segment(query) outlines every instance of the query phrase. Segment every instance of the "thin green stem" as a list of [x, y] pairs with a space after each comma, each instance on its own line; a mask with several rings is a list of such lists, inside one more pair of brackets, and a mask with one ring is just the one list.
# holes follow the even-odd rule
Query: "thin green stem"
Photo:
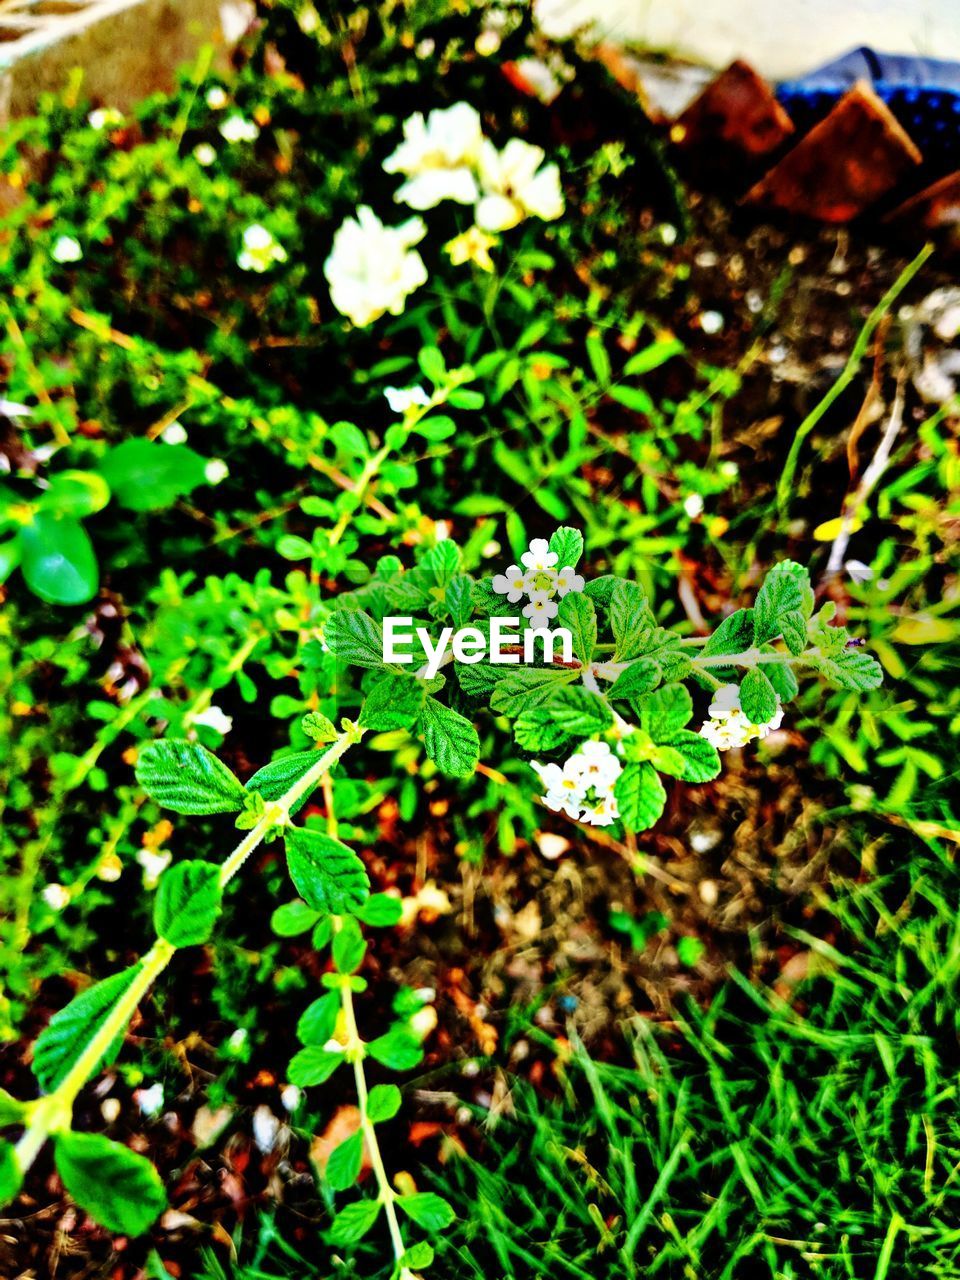
[[[140, 1001], [170, 962], [176, 948], [164, 939], [158, 939], [142, 959], [129, 986], [108, 1013], [59, 1085], [33, 1107], [24, 1133], [16, 1147], [16, 1157], [21, 1173], [29, 1169], [50, 1134], [69, 1127], [75, 1098], [116, 1039], [126, 1028]], [[350, 746], [359, 741], [363, 731], [354, 725], [348, 725], [334, 743], [318, 755], [316, 763], [279, 798], [241, 841], [222, 864], [219, 881], [223, 887], [233, 878], [253, 851], [272, 833], [289, 821], [289, 813], [303, 796], [314, 789]]]
[[776, 500], [778, 515], [782, 520], [788, 512], [800, 453], [807, 437], [853, 380], [866, 353], [871, 337], [898, 297], [921, 269], [934, 251], [934, 246], [928, 243], [904, 269], [872, 310], [861, 330], [841, 373], [827, 393], [799, 425], [778, 483]]

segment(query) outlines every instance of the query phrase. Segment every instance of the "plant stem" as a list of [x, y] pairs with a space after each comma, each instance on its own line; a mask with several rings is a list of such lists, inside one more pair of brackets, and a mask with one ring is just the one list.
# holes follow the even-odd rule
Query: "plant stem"
[[[50, 1134], [69, 1127], [75, 1098], [115, 1040], [126, 1028], [140, 1001], [169, 963], [177, 948], [160, 937], [141, 960], [129, 987], [112, 1007], [62, 1081], [51, 1093], [39, 1101], [16, 1148], [16, 1159], [22, 1173], [28, 1170]], [[272, 831], [289, 820], [289, 812], [304, 795], [313, 790], [349, 747], [358, 741], [363, 731], [352, 724], [324, 751], [318, 754], [316, 763], [290, 787], [245, 836], [222, 864], [220, 875], [221, 886], [228, 884], [251, 854]]]
[[928, 242], [903, 270], [870, 313], [861, 330], [841, 373], [826, 394], [800, 424], [796, 432], [778, 484], [776, 502], [779, 517], [783, 519], [788, 512], [800, 452], [807, 437], [856, 376], [872, 335], [897, 298], [924, 265], [933, 252], [934, 246]]

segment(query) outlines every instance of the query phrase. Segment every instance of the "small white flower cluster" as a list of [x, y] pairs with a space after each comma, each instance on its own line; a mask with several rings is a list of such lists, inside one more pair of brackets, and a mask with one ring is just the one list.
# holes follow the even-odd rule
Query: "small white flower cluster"
[[521, 557], [522, 569], [515, 565], [508, 567], [506, 574], [496, 575], [492, 583], [495, 593], [506, 596], [508, 603], [518, 603], [525, 594], [530, 602], [521, 610], [533, 628], [545, 628], [558, 611], [557, 598], [561, 598], [570, 592], [582, 592], [585, 580], [570, 567], [558, 567], [558, 553], [550, 551], [546, 539], [534, 539]]
[[622, 769], [621, 762], [605, 742], [588, 741], [563, 764], [531, 762], [547, 790], [542, 801], [551, 810], [564, 813], [575, 820], [598, 826], [609, 826], [620, 816], [613, 789]]
[[[394, 198], [421, 212], [447, 200], [475, 207], [475, 225], [445, 245], [454, 266], [471, 261], [488, 272], [494, 269], [489, 250], [498, 242], [492, 233], [512, 228], [531, 215], [548, 221], [560, 218], [565, 208], [557, 165], [544, 163], [545, 151], [520, 139], [511, 139], [500, 152], [482, 134], [480, 115], [470, 104], [458, 103], [450, 107], [412, 115], [404, 124], [404, 141], [384, 162], [386, 172], [402, 174], [405, 179]], [[413, 217], [395, 228], [385, 226], [369, 206], [362, 206], [338, 228], [324, 268], [334, 306], [360, 328], [367, 326], [386, 313], [401, 315], [408, 296], [427, 281], [427, 270], [415, 247], [427, 233], [423, 219]]]
[[256, 141], [260, 134], [259, 126], [254, 122], [247, 119], [238, 113], [232, 113], [219, 125], [219, 132], [228, 143], [249, 142]]
[[427, 272], [420, 255], [413, 248], [426, 235], [426, 226], [421, 218], [412, 218], [395, 228], [386, 227], [369, 206], [359, 206], [355, 218], [347, 218], [335, 234], [332, 250], [324, 265], [324, 273], [328, 282], [334, 306], [359, 327], [366, 327], [385, 313], [399, 315], [403, 311], [407, 296], [427, 281]]
[[699, 734], [719, 750], [742, 747], [754, 739], [762, 739], [781, 725], [784, 712], [778, 702], [776, 714], [766, 723], [756, 724], [748, 719], [741, 706], [739, 686], [731, 684], [718, 688], [709, 707], [710, 718], [702, 727]]
[[244, 230], [242, 240], [243, 247], [237, 257], [237, 264], [242, 270], [265, 274], [274, 264], [286, 262], [288, 256], [286, 251], [269, 230], [260, 224], [252, 224]]
[[415, 385], [408, 388], [398, 388], [390, 386], [384, 388], [384, 395], [392, 412], [399, 414], [405, 414], [410, 408], [425, 407], [430, 406], [431, 398], [420, 385]]
[[100, 131], [121, 125], [125, 122], [122, 113], [113, 108], [106, 107], [96, 109], [90, 112], [87, 118], [88, 123], [93, 130]]
[[61, 234], [55, 242], [51, 251], [51, 257], [57, 264], [64, 264], [78, 261], [84, 256], [80, 243], [73, 237]]
[[419, 111], [410, 116], [404, 124], [404, 140], [384, 163], [385, 172], [403, 174], [406, 179], [395, 195], [396, 200], [418, 210], [430, 209], [447, 199], [475, 207], [476, 226], [489, 233], [511, 229], [529, 216], [555, 221], [565, 211], [558, 167], [554, 164], [542, 165], [545, 155], [543, 150], [520, 139], [510, 139], [501, 152], [483, 135], [479, 113], [469, 104], [460, 102], [445, 109], [433, 109], [426, 118]]

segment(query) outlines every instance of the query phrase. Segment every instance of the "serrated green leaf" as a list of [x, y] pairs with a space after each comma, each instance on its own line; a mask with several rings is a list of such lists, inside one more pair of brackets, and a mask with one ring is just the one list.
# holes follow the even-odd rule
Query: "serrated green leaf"
[[324, 638], [328, 647], [339, 658], [356, 666], [376, 669], [384, 667], [382, 627], [365, 612], [338, 610], [328, 619], [323, 628]]
[[160, 879], [154, 906], [154, 924], [157, 934], [176, 947], [199, 945], [208, 941], [221, 910], [222, 888], [220, 881], [220, 868], [214, 864], [198, 860], [189, 860], [170, 867]]
[[623, 670], [610, 688], [609, 693], [610, 698], [632, 701], [653, 690], [661, 681], [662, 673], [659, 663], [653, 659], [644, 657], [636, 660]]
[[[559, 688], [579, 678], [579, 671], [560, 667], [550, 667], [536, 668], [522, 667], [502, 675], [494, 687], [490, 699], [490, 708], [515, 718], [524, 711], [550, 698]], [[492, 668], [498, 672], [502, 668]]]
[[793, 573], [774, 571], [768, 573], [756, 597], [754, 608], [755, 644], [762, 644], [781, 635], [781, 620], [786, 613], [798, 613], [803, 625], [801, 587]]
[[432, 1233], [436, 1233], [450, 1226], [455, 1219], [455, 1214], [450, 1204], [436, 1193], [422, 1192], [400, 1197], [397, 1202], [412, 1220], [424, 1229]]
[[271, 915], [271, 928], [279, 937], [294, 937], [306, 932], [314, 926], [320, 918], [320, 913], [298, 899], [278, 907]]
[[[289, 753], [270, 762], [255, 772], [246, 782], [245, 790], [249, 795], [258, 791], [265, 801], [278, 802], [306, 773], [316, 765], [322, 753], [313, 750]], [[311, 792], [306, 791], [288, 811], [294, 816], [309, 800]]]
[[362, 904], [369, 895], [369, 879], [362, 862], [354, 851], [334, 837], [309, 828], [287, 827], [284, 833], [289, 874], [298, 892], [308, 905], [322, 914], [342, 915], [350, 913]]
[[324, 1172], [324, 1178], [333, 1191], [343, 1191], [354, 1185], [359, 1175], [363, 1156], [363, 1133], [358, 1129], [330, 1152]]
[[403, 1253], [401, 1260], [401, 1265], [413, 1271], [425, 1269], [433, 1264], [435, 1253], [428, 1241], [418, 1241]]
[[67, 1191], [77, 1204], [108, 1230], [137, 1237], [148, 1230], [167, 1206], [167, 1197], [157, 1170], [147, 1158], [98, 1134], [70, 1132], [59, 1133], [55, 1141], [54, 1157], [57, 1170]]
[[666, 801], [666, 793], [656, 771], [650, 762], [627, 764], [614, 784], [614, 794], [622, 821], [632, 831], [641, 831], [652, 827], [662, 814]]
[[430, 695], [426, 700], [418, 722], [418, 728], [423, 737], [424, 745], [428, 756], [443, 772], [453, 776], [464, 777], [473, 774], [479, 759], [480, 743], [474, 724]]
[[364, 1199], [348, 1205], [337, 1214], [328, 1233], [329, 1240], [334, 1246], [347, 1247], [357, 1243], [366, 1236], [375, 1224], [381, 1209], [381, 1204], [379, 1200]]
[[306, 736], [319, 743], [329, 743], [335, 741], [338, 736], [338, 731], [332, 722], [320, 712], [314, 711], [304, 716], [301, 721], [301, 727]]
[[580, 531], [570, 527], [561, 527], [554, 532], [549, 541], [549, 551], [554, 553], [558, 556], [555, 568], [559, 570], [565, 568], [575, 568], [582, 555], [584, 547], [584, 539]]
[[460, 629], [467, 625], [473, 613], [473, 580], [467, 575], [457, 575], [448, 582], [445, 590], [444, 601], [454, 627]]
[[741, 609], [724, 619], [704, 646], [701, 652], [705, 656], [717, 656], [740, 653], [751, 648], [754, 643], [753, 609]]
[[367, 1111], [370, 1121], [375, 1124], [390, 1120], [399, 1112], [402, 1102], [402, 1097], [399, 1088], [393, 1084], [379, 1084], [372, 1087], [369, 1093]]
[[833, 687], [864, 692], [880, 687], [883, 682], [882, 668], [874, 658], [861, 650], [854, 649], [842, 651], [833, 657], [823, 656], [816, 659], [814, 665]]
[[424, 684], [412, 675], [388, 673], [375, 683], [367, 694], [360, 712], [359, 722], [362, 726], [378, 731], [389, 731], [412, 728], [421, 712], [426, 695]]
[[765, 672], [781, 702], [787, 702], [794, 698], [798, 692], [799, 686], [793, 670], [789, 664], [782, 662], [766, 664]]
[[345, 1060], [344, 1053], [327, 1051], [321, 1046], [311, 1045], [299, 1051], [290, 1061], [287, 1072], [289, 1082], [301, 1088], [313, 1087], [325, 1082]]
[[243, 808], [247, 796], [243, 785], [221, 761], [204, 747], [187, 741], [166, 739], [149, 743], [140, 750], [136, 768], [136, 776], [139, 783], [152, 798], [165, 807], [182, 814], [197, 815], [236, 812]]
[[681, 755], [683, 763], [682, 769], [673, 775], [688, 783], [702, 783], [717, 777], [721, 771], [721, 761], [716, 748], [698, 733], [683, 729], [670, 739], [670, 747]]
[[641, 726], [656, 743], [672, 743], [673, 739], [688, 723], [693, 713], [693, 704], [688, 690], [682, 684], [668, 684], [644, 698], [641, 707]]
[[519, 746], [528, 751], [550, 751], [571, 738], [585, 739], [606, 728], [612, 723], [612, 713], [600, 697], [581, 687], [559, 689], [549, 700], [527, 709], [517, 719], [514, 725], [514, 735]]
[[648, 606], [645, 593], [638, 584], [625, 580], [618, 580], [613, 589], [610, 601], [610, 619], [615, 645], [613, 657], [614, 661], [629, 661], [646, 653], [656, 627], [655, 620]]
[[740, 685], [740, 695], [741, 707], [748, 720], [755, 724], [763, 724], [775, 717], [778, 705], [775, 690], [761, 667], [754, 667], [747, 672]]
[[385, 1034], [368, 1043], [366, 1047], [368, 1054], [383, 1065], [394, 1070], [409, 1070], [419, 1065], [423, 1057], [423, 1051], [420, 1041], [410, 1029], [401, 1023], [393, 1027]]
[[297, 1026], [297, 1038], [306, 1046], [316, 1046], [323, 1047], [333, 1037], [341, 1005], [341, 997], [339, 991], [330, 991], [311, 1003], [300, 1017]]
[[588, 596], [580, 592], [570, 592], [561, 600], [556, 618], [556, 626], [568, 629], [571, 634], [574, 654], [585, 666], [591, 659], [597, 642], [597, 622], [595, 606]]
[[[96, 1034], [109, 1011], [131, 985], [142, 967], [138, 963], [90, 987], [73, 998], [64, 1008], [57, 1012], [35, 1042], [32, 1069], [43, 1091], [51, 1092], [60, 1084]], [[115, 1059], [123, 1042], [125, 1031], [120, 1031], [90, 1074], [95, 1075]]]

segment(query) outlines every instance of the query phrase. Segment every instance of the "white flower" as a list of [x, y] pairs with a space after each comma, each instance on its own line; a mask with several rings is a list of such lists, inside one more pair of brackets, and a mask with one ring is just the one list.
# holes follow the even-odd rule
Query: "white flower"
[[413, 218], [394, 228], [387, 228], [367, 206], [359, 206], [356, 218], [347, 218], [335, 234], [332, 250], [324, 265], [324, 273], [330, 286], [331, 298], [335, 307], [360, 327], [366, 327], [386, 312], [399, 316], [403, 311], [407, 296], [427, 281], [427, 272], [420, 255], [411, 249], [427, 234], [423, 219]]
[[532, 594], [529, 602], [522, 610], [523, 616], [529, 619], [532, 628], [541, 629], [547, 626], [550, 620], [557, 615], [559, 606], [544, 592]]
[[783, 717], [783, 711], [778, 696], [776, 712], [768, 721], [758, 724], [751, 722], [742, 709], [738, 685], [729, 684], [716, 689], [709, 707], [710, 719], [701, 727], [700, 734], [719, 750], [742, 747], [754, 739], [762, 739], [781, 725]]
[[385, 161], [383, 167], [387, 173], [402, 173], [408, 178], [393, 198], [418, 210], [433, 208], [442, 200], [450, 199], [463, 204], [475, 204], [479, 194], [473, 171], [478, 159], [483, 138], [479, 113], [467, 103], [458, 103], [448, 108], [432, 110], [426, 118], [418, 111], [408, 118], [403, 125], [404, 141]]
[[112, 108], [99, 108], [89, 113], [87, 119], [89, 124], [94, 130], [101, 131], [105, 128], [123, 124], [124, 118], [120, 112]]
[[533, 760], [532, 766], [541, 778], [545, 788], [543, 803], [554, 812], [563, 812], [574, 819], [578, 819], [582, 800], [580, 783], [578, 779], [568, 773], [566, 766], [562, 767], [554, 763], [542, 764]]
[[573, 568], [567, 567], [559, 570], [556, 576], [556, 587], [558, 595], [562, 597], [571, 592], [581, 592], [584, 587], [584, 578], [576, 573]]
[[300, 1103], [302, 1096], [301, 1090], [296, 1085], [287, 1085], [282, 1091], [280, 1096], [282, 1105], [287, 1112], [292, 1112], [296, 1110]]
[[620, 816], [616, 800], [612, 793], [599, 796], [596, 800], [585, 805], [581, 811], [580, 820], [596, 826], [609, 826]]
[[558, 559], [557, 553], [549, 551], [549, 542], [544, 539], [534, 539], [530, 544], [528, 551], [521, 555], [521, 562], [528, 570], [540, 570], [551, 569], [556, 566]]
[[55, 262], [62, 264], [79, 261], [83, 257], [83, 252], [79, 242], [75, 238], [62, 234], [56, 241], [51, 251], [51, 256]]
[[150, 849], [144, 848], [137, 852], [137, 861], [143, 869], [143, 883], [145, 888], [150, 889], [154, 888], [158, 882], [160, 877], [172, 860], [169, 850], [154, 851]]
[[237, 258], [238, 266], [243, 270], [264, 273], [275, 264], [287, 261], [288, 256], [286, 251], [269, 230], [260, 224], [252, 224], [243, 231], [243, 247]]
[[202, 167], [208, 167], [214, 164], [217, 158], [217, 152], [214, 146], [208, 142], [201, 142], [194, 148], [193, 153], [194, 158]]
[[571, 776], [586, 784], [602, 789], [607, 789], [615, 782], [622, 770], [622, 764], [606, 742], [590, 741], [584, 743], [579, 752], [569, 759], [566, 766]]
[[219, 127], [219, 131], [225, 140], [231, 143], [242, 142], [253, 142], [258, 138], [260, 130], [256, 123], [248, 120], [234, 112], [224, 120]]
[[226, 463], [221, 459], [212, 459], [205, 465], [204, 472], [205, 482], [212, 485], [220, 484], [229, 474], [229, 469]]
[[684, 499], [683, 508], [687, 516], [692, 519], [699, 517], [704, 512], [704, 500], [701, 494], [697, 493], [691, 493]]
[[221, 86], [213, 86], [207, 92], [205, 101], [208, 107], [212, 110], [222, 110], [227, 104], [229, 100], [226, 92]]
[[269, 1154], [276, 1145], [280, 1130], [280, 1120], [275, 1116], [267, 1105], [263, 1104], [255, 1109], [252, 1121], [252, 1128], [254, 1140], [260, 1151], [265, 1154]]
[[709, 335], [714, 335], [721, 331], [725, 323], [723, 315], [719, 312], [715, 310], [708, 310], [701, 313], [700, 320], [700, 326], [702, 331]]
[[485, 139], [480, 153], [479, 170], [483, 193], [476, 209], [476, 223], [481, 229], [491, 232], [503, 231], [517, 225], [531, 214], [546, 220], [555, 220], [561, 216], [565, 207], [560, 185], [559, 170], [555, 163], [540, 167], [545, 155], [544, 150], [519, 139], [511, 139], [499, 153], [489, 140]]
[[164, 1102], [164, 1091], [162, 1083], [157, 1082], [148, 1088], [137, 1090], [135, 1097], [141, 1113], [148, 1118], [156, 1116], [162, 1109]]
[[405, 389], [390, 387], [384, 388], [384, 395], [392, 411], [399, 414], [404, 414], [409, 409], [416, 406], [425, 407], [430, 404], [430, 397], [424, 389], [418, 385]]
[[190, 717], [190, 721], [194, 726], [199, 725], [208, 727], [223, 735], [229, 733], [233, 726], [233, 719], [224, 713], [221, 708], [214, 704], [204, 710]]
[[187, 439], [187, 431], [180, 422], [176, 421], [169, 424], [161, 433], [160, 437], [162, 441], [170, 445], [180, 445], [186, 443]]
[[58, 912], [64, 909], [70, 901], [71, 895], [68, 889], [60, 883], [51, 883], [44, 887], [41, 895], [44, 902], [54, 911]]
[[510, 565], [505, 574], [495, 575], [492, 581], [494, 593], [506, 595], [508, 603], [516, 603], [521, 599], [525, 591], [526, 580], [523, 572], [517, 565]]

